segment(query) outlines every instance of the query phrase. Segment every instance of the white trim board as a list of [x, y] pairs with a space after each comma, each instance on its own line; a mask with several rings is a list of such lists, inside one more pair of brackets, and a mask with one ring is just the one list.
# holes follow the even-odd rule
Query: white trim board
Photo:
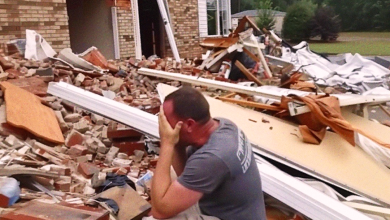
[[120, 51], [119, 34], [118, 25], [117, 12], [117, 8], [115, 7], [111, 7], [112, 21], [113, 29], [114, 47], [115, 59], [120, 59]]
[[261, 162], [263, 160], [257, 156], [255, 156], [261, 177], [263, 191], [268, 194], [308, 217], [312, 219], [321, 220], [342, 220], [340, 219], [351, 220], [355, 219], [364, 220], [369, 220], [370, 218], [358, 211], [326, 195], [303, 182], [269, 165]]
[[142, 49], [140, 33], [139, 11], [138, 4], [138, 0], [131, 0], [130, 3], [131, 1], [132, 9], [131, 7], [132, 13], [133, 25], [135, 49], [135, 56], [137, 60], [141, 60], [142, 58]]
[[[300, 96], [305, 96], [311, 93], [296, 90], [279, 88], [274, 86], [269, 86], [251, 87], [219, 81], [191, 76], [178, 73], [171, 73], [163, 71], [145, 68], [140, 68], [138, 71], [139, 74], [179, 81], [202, 86], [206, 86], [244, 94], [260, 96], [274, 100], [280, 101], [281, 96], [286, 96], [290, 94], [294, 94]], [[338, 98], [340, 102], [340, 106], [344, 106], [367, 103], [372, 103], [385, 102], [390, 101], [390, 95], [365, 95], [343, 94], [338, 94], [336, 95], [331, 95]], [[309, 108], [306, 106], [300, 106], [303, 104], [297, 104], [291, 101], [292, 109], [300, 108], [291, 115], [295, 115], [301, 113], [308, 112]]]
[[167, 13], [164, 3], [162, 0], [157, 0], [157, 1], [162, 19], [165, 27], [168, 38], [169, 43], [171, 47], [175, 60], [180, 63], [181, 62], [175, 39]]
[[69, 84], [62, 82], [57, 83], [51, 82], [48, 88], [48, 93], [69, 101], [89, 111], [103, 116], [119, 122], [132, 127], [137, 130], [141, 132], [149, 135], [153, 137], [157, 138], [159, 137], [158, 126], [158, 121], [157, 116], [153, 115], [141, 110], [127, 105], [101, 96], [87, 91]]

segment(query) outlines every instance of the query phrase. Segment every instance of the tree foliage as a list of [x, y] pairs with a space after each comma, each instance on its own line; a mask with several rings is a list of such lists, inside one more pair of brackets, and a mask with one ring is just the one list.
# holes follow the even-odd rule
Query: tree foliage
[[352, 2], [349, 0], [327, 0], [328, 5], [334, 6], [335, 11], [340, 17], [342, 25], [342, 29], [345, 31], [353, 31], [390, 30], [390, 24], [389, 20], [390, 16], [390, 0], [355, 0]]
[[[320, 7], [332, 6], [341, 21], [341, 29], [344, 31], [390, 31], [390, 24], [389, 20], [390, 16], [390, 0], [312, 0], [312, 2]], [[257, 9], [257, 2], [262, 0], [231, 0], [232, 13], [240, 12], [246, 10]], [[278, 8], [278, 10], [286, 12], [287, 8], [300, 1], [301, 0], [272, 0], [273, 7]]]
[[264, 29], [270, 30], [274, 28], [275, 24], [275, 14], [274, 9], [272, 5], [272, 1], [270, 0], [260, 0], [258, 4], [258, 16], [256, 20], [257, 26], [261, 29], [266, 28]]
[[339, 16], [335, 14], [334, 9], [330, 6], [320, 6], [316, 9], [314, 17], [311, 19], [309, 27], [310, 31], [310, 37], [312, 37], [321, 36], [321, 40], [329, 41], [333, 41], [336, 40], [340, 31], [340, 21]]
[[283, 25], [282, 34], [284, 38], [289, 39], [293, 41], [298, 41], [307, 39], [310, 37], [310, 33], [309, 24], [314, 14], [315, 6], [310, 0], [301, 0], [288, 7], [284, 20]]

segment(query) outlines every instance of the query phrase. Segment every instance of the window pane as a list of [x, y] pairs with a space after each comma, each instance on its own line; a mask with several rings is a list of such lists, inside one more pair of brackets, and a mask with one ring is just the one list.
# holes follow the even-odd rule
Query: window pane
[[207, 0], [207, 19], [208, 31], [208, 35], [217, 35], [217, 0]]

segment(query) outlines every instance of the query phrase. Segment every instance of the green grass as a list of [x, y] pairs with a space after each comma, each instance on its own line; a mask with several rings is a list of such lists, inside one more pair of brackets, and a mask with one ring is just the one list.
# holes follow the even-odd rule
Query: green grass
[[349, 53], [358, 53], [362, 55], [371, 56], [390, 56], [390, 32], [342, 32], [336, 42], [325, 42], [313, 40], [309, 41], [309, 46], [311, 50], [320, 53], [336, 54]]

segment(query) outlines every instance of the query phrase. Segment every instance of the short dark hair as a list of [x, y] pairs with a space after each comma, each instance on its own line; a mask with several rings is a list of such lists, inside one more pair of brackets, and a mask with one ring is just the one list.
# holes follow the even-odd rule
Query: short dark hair
[[209, 104], [206, 99], [202, 94], [202, 93], [195, 89], [190, 86], [183, 86], [183, 87], [173, 92], [165, 97], [165, 101], [172, 101], [173, 105], [173, 113], [181, 119], [186, 119], [191, 118], [197, 122], [201, 124], [206, 123], [211, 118], [209, 108]]

